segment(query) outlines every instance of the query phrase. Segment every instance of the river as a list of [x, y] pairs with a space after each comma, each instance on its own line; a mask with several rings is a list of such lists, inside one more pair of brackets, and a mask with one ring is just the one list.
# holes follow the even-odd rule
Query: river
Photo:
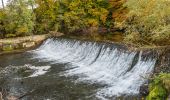
[[155, 58], [147, 56], [143, 56], [143, 52], [131, 52], [127, 50], [124, 46], [112, 43], [95, 42], [83, 41], [71, 39], [56, 38], [52, 38], [46, 40], [40, 47], [34, 50], [28, 51], [23, 53], [17, 54], [6, 55], [0, 56], [0, 87], [4, 89], [11, 95], [19, 97], [25, 94], [28, 94], [21, 99], [26, 100], [125, 100], [140, 99], [139, 90], [141, 85], [147, 81], [144, 77], [148, 77], [153, 70], [156, 62]]

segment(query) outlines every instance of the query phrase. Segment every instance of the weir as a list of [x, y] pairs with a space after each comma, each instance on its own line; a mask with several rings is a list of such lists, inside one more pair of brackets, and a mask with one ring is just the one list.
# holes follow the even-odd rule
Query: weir
[[84, 41], [76, 40], [72, 39], [52, 38], [47, 40], [37, 49], [30, 52], [34, 54], [33, 58], [39, 59], [41, 61], [46, 62], [50, 62], [51, 64], [62, 63], [67, 63], [67, 70], [59, 73], [62, 76], [70, 77], [74, 76], [78, 77], [76, 81], [74, 82], [82, 82], [92, 84], [101, 84], [105, 86], [103, 87], [102, 87], [96, 91], [96, 97], [101, 98], [118, 96], [125, 95], [135, 95], [139, 93], [140, 86], [146, 82], [147, 80], [143, 77], [148, 77], [152, 72], [154, 69], [154, 67], [157, 59], [152, 56], [142, 56], [144, 55], [142, 51], [138, 52], [133, 51], [133, 52], [128, 51], [126, 48], [120, 45], [109, 43], [104, 43]]

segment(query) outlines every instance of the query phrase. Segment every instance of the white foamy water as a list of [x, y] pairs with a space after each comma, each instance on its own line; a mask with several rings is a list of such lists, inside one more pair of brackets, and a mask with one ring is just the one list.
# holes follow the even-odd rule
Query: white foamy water
[[27, 76], [30, 77], [35, 77], [46, 74], [49, 70], [51, 67], [52, 66], [34, 66], [27, 64], [29, 65], [25, 65], [26, 67], [34, 71], [31, 75]]
[[[157, 59], [149, 58], [146, 59], [142, 57], [142, 53], [141, 51], [138, 55], [136, 52], [130, 52], [120, 49], [113, 44], [111, 44], [108, 46], [105, 44], [89, 42], [83, 42], [74, 40], [58, 39], [48, 39], [45, 43], [36, 50], [31, 52], [35, 54], [35, 58], [39, 59], [43, 61], [53, 61], [53, 63], [70, 63], [69, 65], [70, 69], [65, 71], [66, 72], [61, 73], [61, 75], [70, 76], [77, 76], [79, 77], [77, 81], [80, 82], [86, 82], [92, 84], [94, 83], [107, 85], [97, 91], [96, 96], [100, 98], [106, 97], [110, 97], [124, 95], [130, 95], [137, 94], [139, 93], [139, 89], [140, 87], [146, 80], [141, 77], [147, 77], [152, 71], [154, 67], [156, 60]], [[139, 58], [134, 62], [136, 58]]]
[[[8, 66], [1, 70], [0, 69], [0, 74], [5, 75], [6, 75], [14, 73], [15, 75], [15, 73], [19, 73], [30, 72], [30, 75], [26, 77], [23, 77], [20, 79], [24, 78], [35, 77], [43, 75], [47, 73], [51, 67], [52, 66], [34, 66], [30, 64], [26, 64], [22, 66], [11, 66], [13, 65]], [[20, 71], [21, 70], [23, 71]]]

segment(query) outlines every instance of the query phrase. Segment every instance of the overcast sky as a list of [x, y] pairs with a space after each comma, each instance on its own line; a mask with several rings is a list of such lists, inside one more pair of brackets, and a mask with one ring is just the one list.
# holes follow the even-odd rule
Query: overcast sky
[[[2, 7], [2, 1], [0, 0], [0, 7]], [[4, 2], [5, 5], [8, 0], [3, 0]]]

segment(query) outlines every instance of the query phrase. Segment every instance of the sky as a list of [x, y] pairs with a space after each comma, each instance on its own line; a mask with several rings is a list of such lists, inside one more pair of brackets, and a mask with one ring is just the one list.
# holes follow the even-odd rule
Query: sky
[[[2, 1], [0, 0], [0, 8], [2, 8]], [[6, 4], [8, 0], [3, 0], [5, 5], [6, 5]], [[36, 6], [38, 5], [34, 5], [34, 8], [38, 7]], [[31, 8], [30, 6], [29, 8]]]
[[[8, 0], [3, 0], [4, 2], [4, 4], [6, 4]], [[0, 1], [0, 7], [2, 7], [2, 3], [1, 0]]]

